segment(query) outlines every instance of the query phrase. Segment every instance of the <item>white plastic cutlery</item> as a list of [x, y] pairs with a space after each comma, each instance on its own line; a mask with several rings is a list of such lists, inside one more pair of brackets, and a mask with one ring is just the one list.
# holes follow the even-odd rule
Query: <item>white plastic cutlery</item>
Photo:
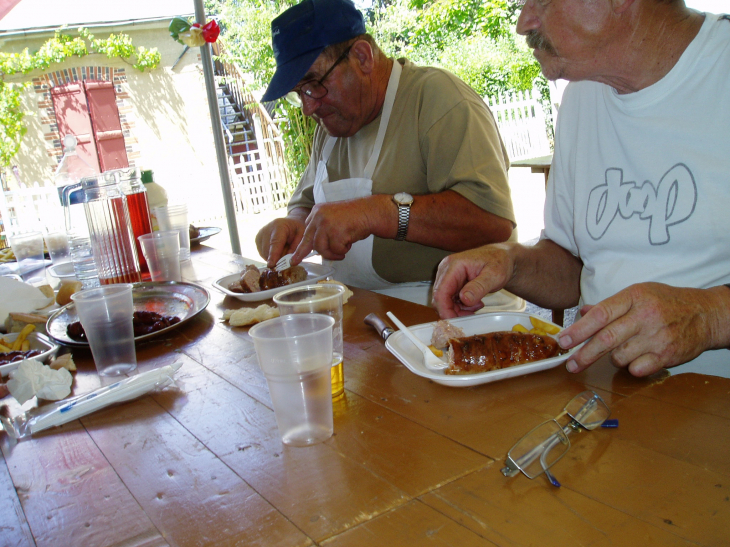
[[[275, 271], [282, 271], [291, 267], [291, 259], [294, 253], [290, 253], [281, 257], [277, 262], [275, 267]], [[306, 256], [305, 256], [303, 260], [309, 258], [318, 254], [317, 251], [313, 250]]]
[[448, 365], [445, 361], [438, 357], [419, 339], [398, 319], [390, 312], [386, 312], [386, 314], [412, 343], [422, 352], [425, 366], [433, 370], [442, 370], [448, 367]]

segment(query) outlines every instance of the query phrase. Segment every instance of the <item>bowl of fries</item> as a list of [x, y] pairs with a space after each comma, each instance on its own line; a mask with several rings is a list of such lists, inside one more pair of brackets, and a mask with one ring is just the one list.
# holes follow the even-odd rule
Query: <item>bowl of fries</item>
[[32, 358], [42, 362], [48, 362], [55, 356], [60, 346], [52, 341], [49, 337], [40, 333], [34, 332], [34, 325], [28, 325], [20, 332], [7, 334], [0, 336], [0, 376], [7, 376], [10, 372], [18, 367], [22, 359], [6, 363], [4, 358], [12, 354], [12, 352], [20, 351], [24, 352], [33, 350], [40, 351], [40, 354], [33, 357]]

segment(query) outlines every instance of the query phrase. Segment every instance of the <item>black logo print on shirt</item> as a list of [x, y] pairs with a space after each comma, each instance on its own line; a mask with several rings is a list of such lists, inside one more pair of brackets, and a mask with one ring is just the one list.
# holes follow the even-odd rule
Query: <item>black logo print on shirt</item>
[[697, 200], [697, 190], [693, 174], [686, 165], [679, 163], [667, 171], [656, 186], [649, 180], [640, 185], [633, 181], [624, 181], [622, 168], [607, 168], [605, 175], [605, 184], [597, 186], [591, 190], [588, 201], [586, 219], [586, 227], [589, 234], [595, 241], [601, 239], [619, 213], [622, 219], [629, 219], [635, 215], [648, 222], [648, 240], [651, 245], [663, 245], [670, 241], [669, 227], [687, 220], [693, 214]]

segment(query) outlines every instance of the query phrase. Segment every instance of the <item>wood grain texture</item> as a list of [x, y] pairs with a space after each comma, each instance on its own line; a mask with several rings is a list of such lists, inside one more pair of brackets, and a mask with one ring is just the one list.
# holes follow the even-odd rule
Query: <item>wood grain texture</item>
[[[23, 511], [18, 494], [14, 486], [3, 454], [0, 451], [0, 538], [2, 538], [2, 545], [9, 547], [22, 547], [35, 545], [34, 541]], [[6, 445], [5, 449], [8, 450], [6, 437], [1, 440]]]
[[[185, 280], [207, 287], [212, 298], [205, 312], [177, 329], [136, 346], [140, 372], [179, 361], [174, 385], [14, 444], [0, 432], [0, 545], [156, 547], [161, 546], [308, 546], [349, 547], [382, 546], [592, 546], [730, 546], [730, 380], [693, 374], [637, 379], [604, 359], [580, 374], [570, 374], [563, 367], [480, 386], [453, 389], [414, 375], [387, 351], [382, 339], [363, 320], [368, 313], [394, 312], [408, 326], [437, 320], [435, 310], [357, 288], [344, 309], [345, 397], [334, 403], [335, 435], [323, 443], [305, 448], [286, 447], [281, 442], [266, 381], [259, 367], [248, 328], [235, 328], [221, 320], [224, 310], [260, 305], [227, 297], [211, 288], [211, 282], [237, 269], [241, 258], [202, 246], [193, 250], [193, 261], [184, 265]], [[552, 487], [545, 478], [505, 477], [499, 472], [507, 452], [517, 439], [538, 424], [557, 415], [574, 395], [591, 388], [602, 396], [620, 422], [620, 429], [570, 433], [572, 447], [553, 469], [563, 488]], [[71, 349], [79, 370], [74, 374], [73, 394], [87, 393], [101, 385], [89, 350]], [[2, 401], [14, 416], [40, 404], [34, 400], [21, 406], [8, 397]]]

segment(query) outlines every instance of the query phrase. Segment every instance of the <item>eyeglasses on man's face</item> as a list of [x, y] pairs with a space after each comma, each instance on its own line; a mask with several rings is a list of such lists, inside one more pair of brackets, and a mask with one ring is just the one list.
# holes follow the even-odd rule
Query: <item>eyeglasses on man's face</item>
[[335, 61], [320, 79], [307, 81], [295, 88], [286, 95], [286, 100], [295, 106], [302, 107], [302, 99], [304, 95], [312, 99], [320, 99], [324, 97], [328, 94], [328, 90], [323, 83], [336, 67], [348, 56], [352, 46], [349, 46]]
[[[560, 484], [550, 472], [550, 468], [565, 455], [570, 447], [569, 432], [582, 429], [591, 430], [601, 427], [618, 427], [618, 420], [607, 420], [610, 414], [610, 409], [599, 395], [592, 391], [584, 391], [575, 397], [564, 407], [563, 412], [551, 420], [547, 420], [530, 431], [511, 448], [507, 455], [505, 466], [501, 471], [507, 477], [515, 476], [519, 471], [532, 480], [544, 472], [552, 484], [559, 487]], [[571, 419], [566, 425], [562, 425], [557, 421], [566, 415]]]

